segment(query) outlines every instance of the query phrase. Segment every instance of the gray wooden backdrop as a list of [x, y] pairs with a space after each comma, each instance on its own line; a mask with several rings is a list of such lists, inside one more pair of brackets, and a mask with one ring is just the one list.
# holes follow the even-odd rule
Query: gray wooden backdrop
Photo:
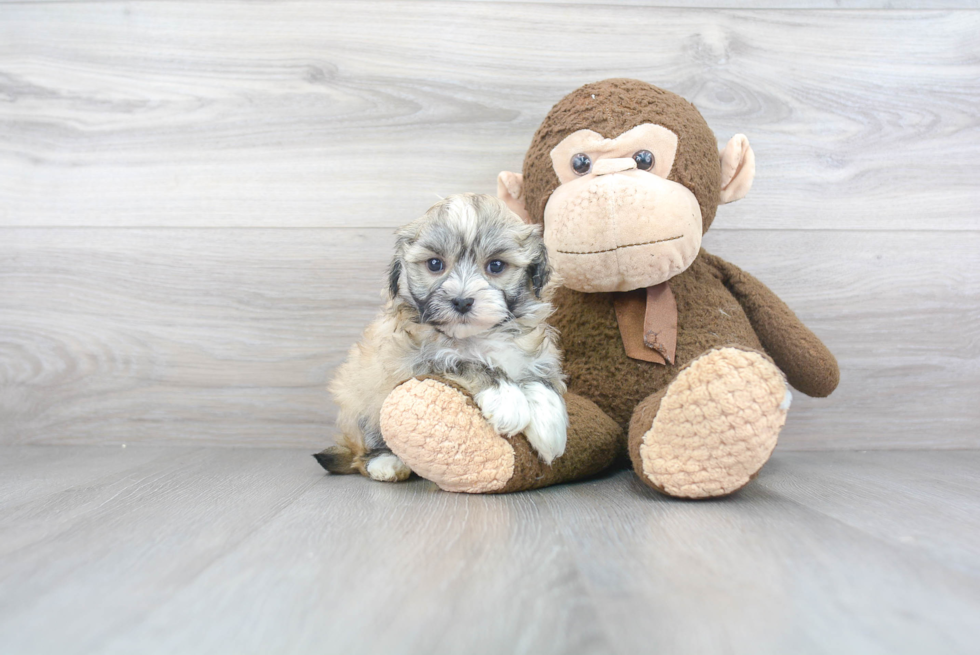
[[781, 295], [839, 356], [843, 379], [835, 396], [819, 402], [798, 396], [781, 444], [786, 449], [972, 447], [980, 445], [980, 18], [977, 0], [745, 0], [717, 10], [710, 1], [680, 0], [670, 5], [501, 2], [255, 2], [162, 0], [154, 2], [0, 2], [0, 443], [77, 444], [154, 443], [317, 447], [329, 442], [335, 410], [323, 387], [376, 308], [393, 228], [416, 217], [441, 195], [465, 191], [493, 192], [499, 169], [517, 170], [535, 127], [553, 102], [582, 83], [613, 76], [636, 77], [669, 88], [696, 102], [722, 142], [738, 131], [748, 134], [758, 158], [758, 180], [747, 199], [722, 209], [704, 245], [759, 276]]

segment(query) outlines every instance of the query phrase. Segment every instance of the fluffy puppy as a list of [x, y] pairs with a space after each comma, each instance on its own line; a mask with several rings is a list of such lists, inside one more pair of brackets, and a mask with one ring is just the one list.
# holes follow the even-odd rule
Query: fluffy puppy
[[567, 416], [562, 394], [566, 391], [554, 329], [544, 322], [553, 309], [548, 301], [550, 271], [540, 226], [526, 224], [497, 199], [489, 195], [466, 194], [448, 197], [429, 209], [423, 217], [396, 231], [396, 252], [388, 272], [387, 302], [379, 317], [368, 327], [329, 387], [339, 407], [340, 444], [315, 456], [332, 473], [359, 473], [377, 480], [394, 481], [406, 479], [412, 471], [385, 446], [380, 429], [380, 413], [384, 400], [397, 385], [415, 376], [438, 375], [470, 391], [484, 415], [499, 433], [509, 437], [522, 432], [547, 464], [565, 451]]

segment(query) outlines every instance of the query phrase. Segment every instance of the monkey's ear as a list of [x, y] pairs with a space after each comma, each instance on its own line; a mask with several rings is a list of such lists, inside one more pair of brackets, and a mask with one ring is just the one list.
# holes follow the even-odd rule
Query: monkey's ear
[[497, 195], [508, 207], [512, 211], [527, 223], [531, 223], [525, 204], [523, 196], [523, 178], [521, 174], [504, 171], [498, 174], [497, 183]]
[[719, 204], [726, 204], [743, 198], [751, 188], [755, 173], [755, 160], [754, 153], [746, 136], [742, 134], [736, 134], [720, 153], [721, 163], [721, 188], [719, 200]]

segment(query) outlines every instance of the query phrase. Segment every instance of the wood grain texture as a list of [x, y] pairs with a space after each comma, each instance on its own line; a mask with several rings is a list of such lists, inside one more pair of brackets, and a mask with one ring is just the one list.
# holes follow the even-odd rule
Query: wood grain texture
[[[738, 9], [881, 9], [887, 10], [904, 9], [934, 10], [941, 9], [978, 9], [980, 5], [976, 0], [534, 0], [538, 4], [565, 5], [585, 5], [615, 8], [621, 6], [675, 8]], [[491, 0], [497, 3], [527, 4], [527, 0]], [[489, 0], [463, 0], [471, 2], [486, 2]]]
[[[754, 484], [727, 500], [691, 503], [657, 496], [627, 472], [579, 484], [502, 497], [446, 494], [423, 480], [393, 485], [325, 475], [305, 452], [268, 449], [153, 449], [141, 458], [141, 448], [0, 447], [0, 481], [17, 472], [26, 497], [0, 519], [0, 651], [23, 653], [444, 653], [643, 653], [973, 653], [979, 636], [980, 572], [976, 558], [977, 522], [962, 519], [978, 503], [980, 452], [785, 453], [779, 450]], [[82, 456], [99, 475], [66, 487], [48, 477], [45, 469], [67, 469]], [[53, 485], [45, 495], [31, 473]], [[32, 526], [25, 535], [10, 528]]]
[[0, 226], [396, 226], [419, 214], [441, 193], [493, 190], [497, 171], [518, 168], [536, 125], [556, 99], [585, 82], [613, 76], [640, 77], [680, 93], [699, 106], [722, 142], [738, 131], [748, 133], [757, 153], [760, 177], [751, 197], [724, 212], [718, 228], [978, 229], [980, 194], [974, 172], [980, 165], [980, 13], [973, 11], [811, 11], [678, 9], [651, 7], [469, 2], [169, 2], [4, 3], [0, 9]]
[[794, 454], [776, 460], [764, 479], [766, 488], [897, 546], [914, 548], [938, 557], [948, 566], [972, 575], [980, 575], [980, 538], [962, 539], [963, 533], [980, 535], [980, 497], [977, 472], [980, 468], [980, 453], [957, 451], [911, 453], [895, 451], [880, 451], [871, 456], [856, 456], [851, 453], [827, 453], [815, 458]]
[[[77, 636], [68, 647], [79, 652], [91, 649], [91, 641], [139, 619], [172, 590], [184, 585], [245, 539], [314, 483], [312, 476], [296, 477], [293, 463], [300, 453], [265, 452], [260, 459], [244, 450], [175, 449], [162, 459], [135, 465], [124, 472], [20, 505], [0, 518], [0, 579], [5, 590], [0, 601], [0, 630], [8, 644], [12, 635], [48, 633], [56, 616], [58, 633], [63, 629]], [[53, 452], [45, 466], [72, 466], [72, 459]], [[75, 609], [80, 602], [98, 607], [86, 619]]]
[[[380, 307], [380, 289], [393, 238], [388, 230], [70, 229], [5, 229], [0, 250], [0, 443], [109, 443], [289, 445], [318, 448], [330, 441], [335, 409], [324, 388], [333, 371]], [[974, 399], [980, 382], [980, 234], [963, 233], [760, 230], [709, 232], [704, 246], [760, 277], [785, 299], [840, 358], [842, 385], [829, 400], [812, 400], [797, 394], [781, 443], [790, 449], [950, 447], [980, 447], [980, 409]]]
[[[884, 497], [889, 487], [905, 481], [896, 470], [867, 472], [877, 455], [852, 453], [776, 455], [755, 483], [736, 496], [717, 503], [705, 504], [662, 499], [634, 478], [625, 475], [626, 491], [609, 485], [573, 485], [544, 496], [559, 518], [565, 542], [576, 545], [576, 561], [592, 590], [596, 609], [608, 622], [644, 607], [646, 621], [624, 622], [614, 634], [616, 652], [690, 652], [913, 653], [932, 649], [964, 653], [974, 648], [975, 622], [953, 618], [975, 610], [980, 598], [973, 586], [979, 579], [950, 566], [926, 545], [883, 538], [862, 510], [863, 495], [852, 495], [832, 514], [820, 500], [835, 492], [833, 472], [845, 472], [864, 481], [862, 492]], [[913, 529], [919, 514], [897, 497], [878, 510], [905, 529]], [[965, 453], [954, 468], [964, 474], [978, 465], [977, 452]], [[961, 547], [973, 539], [973, 527], [960, 525], [952, 528]], [[564, 506], [562, 493], [579, 498], [586, 513]], [[788, 498], [779, 492], [789, 479], [798, 491]], [[928, 505], [953, 520], [941, 501], [933, 499]], [[930, 452], [900, 454], [910, 460], [928, 459]], [[936, 613], [926, 620], [919, 611], [922, 603]], [[914, 483], [907, 494], [918, 495]], [[914, 463], [901, 468], [916, 470]]]
[[[534, 0], [534, 4], [563, 5], [585, 5], [612, 8], [623, 7], [723, 9], [873, 9], [888, 10], [905, 9], [928, 10], [961, 9], [980, 9], [979, 0]], [[30, 0], [35, 4], [90, 4], [94, 2], [123, 4], [133, 0]], [[434, 5], [439, 2], [448, 5], [458, 2], [472, 2], [496, 4], [510, 4], [527, 5], [529, 0], [427, 0]], [[0, 0], [0, 5], [22, 4], [25, 0]], [[173, 2], [195, 3], [199, 0], [169, 0]], [[235, 0], [221, 0], [226, 4], [235, 4]], [[241, 3], [245, 3], [249, 0], [236, 0]], [[263, 0], [270, 3], [276, 0]], [[384, 2], [390, 0], [374, 0]]]
[[0, 267], [0, 366], [0, 442], [119, 443], [130, 439], [189, 444], [199, 443], [313, 445], [329, 442], [334, 412], [324, 387], [330, 375], [380, 307], [383, 270], [391, 256], [388, 230], [357, 231], [349, 230], [7, 230]]
[[[160, 449], [145, 446], [138, 449], [128, 449], [125, 454], [115, 452], [119, 446], [109, 447], [76, 448], [59, 452], [46, 448], [5, 448], [1, 451], [3, 458], [2, 466], [3, 474], [0, 478], [0, 513], [7, 517], [19, 506], [40, 497], [48, 497], [95, 483], [107, 477], [117, 477], [130, 469], [176, 452], [174, 448]], [[24, 525], [11, 526], [18, 533], [25, 529]], [[6, 545], [10, 543], [9, 537], [0, 537]]]
[[378, 307], [378, 286], [391, 242], [390, 229], [419, 215], [442, 193], [493, 190], [497, 170], [518, 168], [533, 130], [554, 101], [583, 82], [619, 75], [649, 79], [694, 100], [722, 140], [739, 130], [749, 134], [758, 157], [760, 174], [749, 198], [722, 209], [705, 245], [768, 282], [840, 356], [843, 385], [827, 402], [797, 397], [783, 440], [786, 449], [978, 446], [980, 189], [974, 174], [980, 164], [980, 15], [967, 0], [938, 5], [902, 0], [826, 0], [858, 11], [808, 11], [825, 0], [759, 0], [734, 4], [726, 11], [628, 2], [590, 5], [512, 2], [93, 2], [0, 2], [0, 443], [145, 443], [319, 446], [329, 441], [334, 413], [323, 386]]

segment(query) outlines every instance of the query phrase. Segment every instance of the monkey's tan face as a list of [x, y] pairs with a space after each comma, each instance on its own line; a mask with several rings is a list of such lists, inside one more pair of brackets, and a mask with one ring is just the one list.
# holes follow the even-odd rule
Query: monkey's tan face
[[551, 151], [552, 164], [561, 184], [551, 195], [544, 212], [544, 238], [554, 267], [569, 288], [584, 292], [625, 291], [657, 285], [684, 271], [695, 259], [700, 249], [702, 233], [702, 215], [695, 195], [683, 185], [668, 179], [677, 150], [678, 138], [674, 133], [658, 125], [644, 124], [608, 140], [592, 130], [580, 130], [568, 136]]

